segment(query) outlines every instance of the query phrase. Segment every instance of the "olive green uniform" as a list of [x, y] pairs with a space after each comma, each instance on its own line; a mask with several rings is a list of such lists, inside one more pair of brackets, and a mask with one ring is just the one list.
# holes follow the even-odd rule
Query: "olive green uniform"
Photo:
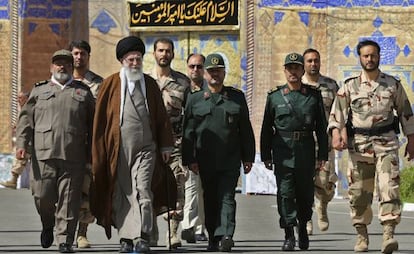
[[204, 193], [205, 223], [210, 239], [219, 239], [223, 236], [233, 236], [235, 229], [235, 213], [236, 209], [235, 190], [240, 172], [241, 161], [246, 162], [253, 162], [255, 155], [255, 141], [252, 127], [249, 118], [248, 109], [244, 94], [239, 89], [223, 86], [221, 93], [211, 93], [208, 89], [195, 92], [189, 95], [184, 115], [182, 155], [184, 165], [198, 163], [200, 176]]
[[278, 210], [280, 217], [280, 227], [284, 228], [296, 226], [298, 222], [305, 223], [312, 218], [312, 207], [314, 200], [314, 183], [313, 183], [315, 159], [315, 141], [313, 132], [315, 132], [318, 145], [318, 150], [317, 159], [326, 161], [328, 158], [328, 137], [326, 133], [327, 122], [325, 116], [323, 101], [320, 91], [317, 90], [307, 85], [302, 85], [300, 90], [290, 90], [287, 85], [282, 86], [269, 92], [267, 99], [261, 133], [261, 140], [260, 144], [262, 161], [272, 161], [275, 165], [275, 172], [277, 184], [277, 198]]

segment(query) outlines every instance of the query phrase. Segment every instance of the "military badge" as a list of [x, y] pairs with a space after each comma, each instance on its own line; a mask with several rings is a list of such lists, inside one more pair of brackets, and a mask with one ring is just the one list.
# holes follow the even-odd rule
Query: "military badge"
[[208, 99], [210, 96], [209, 92], [205, 91], [203, 95], [204, 99]]

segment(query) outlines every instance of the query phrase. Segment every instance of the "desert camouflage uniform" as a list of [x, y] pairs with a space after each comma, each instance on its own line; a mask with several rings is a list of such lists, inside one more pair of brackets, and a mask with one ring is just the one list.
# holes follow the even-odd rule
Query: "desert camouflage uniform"
[[367, 225], [371, 223], [373, 215], [371, 207], [375, 183], [376, 183], [379, 202], [379, 209], [378, 216], [381, 223], [389, 221], [396, 224], [400, 223], [401, 209], [401, 204], [399, 190], [399, 162], [398, 153], [399, 143], [395, 128], [389, 128], [392, 124], [396, 113], [405, 135], [414, 134], [414, 121], [412, 109], [406, 93], [400, 82], [391, 76], [381, 72], [376, 81], [368, 82], [364, 74], [346, 79], [339, 90], [333, 105], [329, 120], [328, 131], [336, 127], [340, 130], [344, 128], [349, 115], [352, 110], [351, 122], [354, 128], [355, 134], [349, 149], [350, 163], [348, 167], [348, 176], [350, 180], [349, 192], [352, 222], [354, 226], [359, 225]]
[[[335, 193], [335, 189], [334, 186], [329, 184], [330, 183], [335, 184], [338, 178], [335, 169], [335, 152], [331, 146], [331, 139], [329, 139], [328, 146], [328, 160], [322, 168], [316, 167], [315, 178], [315, 194], [316, 198], [322, 202], [327, 202], [331, 201]], [[321, 74], [316, 84], [309, 82], [304, 75], [302, 78], [302, 82], [309, 85], [314, 86], [321, 91], [325, 112], [326, 119], [329, 119], [329, 114], [336, 94], [339, 88], [336, 81]]]
[[150, 75], [156, 80], [162, 93], [165, 106], [173, 128], [173, 134], [175, 142], [173, 150], [170, 159], [168, 163], [175, 176], [177, 184], [177, 199], [176, 210], [172, 217], [172, 219], [181, 221], [183, 217], [183, 209], [185, 201], [184, 192], [185, 181], [188, 179], [188, 168], [183, 167], [181, 157], [182, 124], [183, 111], [187, 94], [190, 88], [190, 82], [187, 76], [180, 72], [172, 70], [169, 77], [162, 84], [154, 68]]
[[[89, 224], [94, 222], [95, 218], [92, 214], [90, 209], [89, 194], [92, 173], [91, 172], [91, 168], [87, 168], [86, 173], [84, 179], [82, 190], [82, 201], [79, 216], [79, 223], [85, 223]], [[96, 100], [100, 85], [102, 84], [103, 78], [100, 76], [89, 70], [89, 71], [85, 73], [84, 77], [81, 81], [89, 87], [95, 100]]]

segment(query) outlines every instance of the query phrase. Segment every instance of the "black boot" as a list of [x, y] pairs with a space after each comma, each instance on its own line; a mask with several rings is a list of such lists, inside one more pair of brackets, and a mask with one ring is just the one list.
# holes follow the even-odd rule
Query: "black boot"
[[300, 249], [303, 250], [308, 250], [309, 246], [309, 239], [306, 227], [306, 222], [299, 224], [299, 233], [298, 231], [299, 239], [298, 244]]
[[294, 251], [295, 247], [295, 239], [293, 227], [289, 227], [285, 228], [285, 240], [283, 244], [282, 249], [284, 251]]

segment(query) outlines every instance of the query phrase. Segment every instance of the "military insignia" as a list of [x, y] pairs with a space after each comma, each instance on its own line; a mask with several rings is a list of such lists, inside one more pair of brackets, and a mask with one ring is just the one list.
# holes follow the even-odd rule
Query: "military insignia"
[[211, 60], [211, 64], [216, 65], [218, 65], [219, 61], [220, 61], [219, 58], [215, 57], [214, 56]]
[[284, 88], [283, 90], [283, 94], [288, 94], [289, 93], [289, 89], [288, 88]]
[[50, 81], [46, 80], [42, 80], [44, 81], [40, 81], [36, 83], [35, 82], [35, 86], [38, 86], [46, 84]]
[[295, 53], [293, 53], [289, 55], [289, 59], [293, 61], [295, 61], [300, 57]]
[[77, 95], [81, 95], [82, 94], [82, 90], [80, 89], [76, 89], [75, 92]]
[[307, 94], [307, 89], [304, 87], [301, 88], [301, 93], [303, 94]]
[[210, 96], [209, 92], [205, 91], [203, 95], [204, 99], [208, 99]]

